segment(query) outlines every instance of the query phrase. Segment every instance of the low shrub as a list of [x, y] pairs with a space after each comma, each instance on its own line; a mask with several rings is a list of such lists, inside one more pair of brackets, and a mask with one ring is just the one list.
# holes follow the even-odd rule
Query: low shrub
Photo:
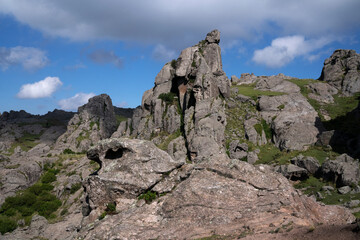
[[75, 152], [68, 148], [63, 150], [63, 154], [75, 154]]
[[105, 210], [106, 213], [108, 214], [112, 214], [116, 213], [116, 204], [114, 203], [109, 203], [108, 202], [107, 207]]
[[16, 221], [13, 220], [9, 218], [0, 216], [0, 232], [1, 234], [5, 234], [6, 232], [10, 232], [16, 229], [17, 228], [17, 224]]
[[49, 171], [47, 172], [42, 176], [41, 181], [43, 183], [50, 183], [56, 181], [56, 174], [55, 176], [54, 172]]
[[162, 100], [167, 104], [173, 104], [174, 100], [174, 99], [176, 96], [176, 94], [174, 93], [170, 92], [168, 93], [164, 93], [160, 94], [158, 98]]
[[156, 199], [157, 196], [155, 192], [151, 191], [147, 191], [146, 193], [142, 194], [138, 197], [139, 201], [140, 199], [144, 199], [147, 204], [148, 202], [148, 204], [152, 202], [152, 201]]

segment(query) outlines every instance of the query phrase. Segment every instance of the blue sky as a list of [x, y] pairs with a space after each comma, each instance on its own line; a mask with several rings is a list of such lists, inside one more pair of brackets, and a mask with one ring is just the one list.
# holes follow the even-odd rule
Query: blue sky
[[0, 0], [0, 112], [22, 109], [34, 114], [43, 114], [56, 108], [76, 111], [78, 106], [84, 104], [89, 97], [103, 93], [109, 94], [115, 106], [126, 107], [135, 107], [139, 105], [144, 91], [153, 87], [155, 77], [165, 63], [177, 57], [182, 49], [193, 45], [205, 38], [207, 32], [217, 28], [221, 33], [221, 41], [223, 68], [229, 78], [233, 75], [240, 77], [240, 73], [253, 73], [257, 75], [272, 75], [280, 73], [300, 78], [319, 78], [324, 60], [330, 56], [335, 49], [353, 49], [360, 53], [360, 0], [354, 0], [224, 0], [220, 1], [210, 0], [175, 0], [171, 1], [159, 0], [135, 0], [131, 1], [113, 0], [64, 0], [60, 1], [44, 0]]

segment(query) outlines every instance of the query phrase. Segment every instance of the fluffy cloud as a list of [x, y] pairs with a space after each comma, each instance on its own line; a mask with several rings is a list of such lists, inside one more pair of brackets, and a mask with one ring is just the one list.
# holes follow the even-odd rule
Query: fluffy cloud
[[51, 36], [58, 36], [76, 40], [109, 39], [127, 41], [134, 41], [149, 44], [162, 44], [173, 49], [179, 50], [200, 39], [208, 32], [214, 28], [218, 28], [222, 34], [222, 43], [230, 42], [239, 38], [251, 41], [263, 34], [288, 35], [298, 34], [313, 38], [328, 35], [352, 34], [360, 28], [360, 0], [309, 0], [295, 1], [273, 0], [256, 1], [250, 0], [228, 0], [224, 1], [210, 0], [173, 0], [170, 5], [167, 0], [157, 0], [151, 1], [137, 0], [131, 1], [105, 0], [101, 1], [91, 0], [63, 1], [31, 0], [0, 0], [0, 12], [14, 16], [17, 20]]
[[158, 44], [154, 49], [152, 55], [153, 58], [157, 60], [166, 61], [168, 61], [175, 58], [176, 56], [176, 55], [174, 50], [167, 49], [164, 45], [160, 44]]
[[93, 93], [78, 93], [72, 97], [65, 99], [60, 100], [58, 103], [61, 109], [66, 110], [77, 110], [78, 107], [83, 105], [87, 103], [89, 98], [93, 97], [96, 95]]
[[281, 67], [289, 63], [297, 57], [302, 56], [306, 57], [309, 60], [314, 60], [316, 55], [311, 55], [312, 52], [316, 50], [321, 48], [332, 41], [326, 38], [322, 38], [313, 40], [305, 40], [304, 36], [290, 36], [274, 39], [271, 44], [272, 45], [264, 48], [265, 49], [255, 50], [252, 60], [256, 63], [266, 65], [267, 67], [271, 67], [275, 68], [277, 67]]
[[47, 65], [49, 61], [44, 51], [40, 50], [36, 48], [28, 47], [16, 46], [18, 47], [10, 48], [0, 47], [0, 66], [3, 71], [14, 65], [22, 65], [24, 69], [29, 71], [36, 70], [42, 68]]
[[35, 83], [22, 85], [20, 90], [18, 94], [17, 95], [18, 98], [24, 98], [33, 99], [40, 98], [49, 97], [63, 84], [58, 77], [46, 77], [45, 79]]
[[117, 67], [118, 68], [122, 68], [123, 66], [123, 60], [119, 57], [112, 51], [108, 51], [100, 49], [94, 51], [88, 55], [88, 58], [94, 62], [98, 64], [103, 64], [110, 63]]

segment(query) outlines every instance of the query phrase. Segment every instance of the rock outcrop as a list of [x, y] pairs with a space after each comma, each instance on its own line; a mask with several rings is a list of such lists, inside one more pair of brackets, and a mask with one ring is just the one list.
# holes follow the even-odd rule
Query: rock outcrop
[[97, 145], [89, 149], [87, 153], [88, 158], [97, 162], [100, 166], [99, 170], [94, 174], [88, 177], [84, 184], [88, 205], [83, 208], [93, 210], [99, 207], [106, 205], [106, 203], [115, 202], [122, 198], [135, 199], [141, 194], [145, 193], [155, 187], [163, 181], [170, 172], [184, 164], [186, 161], [175, 161], [165, 152], [159, 149], [151, 141], [133, 139], [117, 138], [101, 140]]
[[281, 149], [296, 150], [302, 150], [307, 146], [312, 145], [316, 142], [319, 131], [317, 124], [319, 120], [318, 114], [303, 95], [300, 92], [300, 88], [295, 84], [280, 78], [265, 78], [256, 83], [256, 88], [260, 90], [283, 93], [283, 95], [273, 96], [261, 96], [259, 100], [259, 107], [262, 117], [271, 127], [274, 133], [273, 140], [276, 146], [277, 146]]
[[117, 126], [116, 119], [112, 102], [109, 96], [105, 94], [102, 94], [89, 99], [88, 103], [78, 108], [78, 112], [68, 123], [67, 131], [61, 136], [57, 140], [55, 148], [61, 150], [68, 148], [75, 152], [82, 152], [87, 150], [92, 145], [96, 144], [99, 140], [110, 137], [115, 131]]
[[219, 46], [220, 38], [220, 31], [214, 30], [207, 35], [205, 40], [194, 46], [186, 49], [182, 51], [178, 59], [170, 62], [166, 64], [155, 78], [155, 86], [144, 93], [141, 107], [135, 110], [133, 118], [126, 123], [122, 123], [112, 137], [130, 136], [143, 139], [150, 139], [159, 144], [167, 140], [163, 137], [180, 132], [184, 137], [188, 157], [192, 160], [201, 160], [205, 157], [218, 155], [219, 153], [223, 153], [224, 136], [223, 132], [226, 125], [226, 119], [224, 107], [225, 105], [223, 98], [229, 96], [230, 92], [230, 83], [222, 69], [221, 50]]
[[[254, 166], [242, 161], [226, 159], [216, 162], [204, 162], [196, 164], [187, 164], [180, 167], [181, 163], [173, 161], [167, 153], [159, 150], [150, 142], [142, 140], [116, 139], [102, 141], [88, 152], [89, 158], [102, 163], [102, 167], [97, 174], [89, 177], [85, 182], [85, 187], [89, 204], [92, 211], [85, 219], [84, 223], [96, 217], [102, 212], [92, 210], [97, 208], [104, 210], [109, 202], [116, 204], [117, 214], [107, 216], [102, 220], [81, 229], [79, 235], [85, 239], [147, 239], [151, 238], [162, 239], [194, 239], [213, 235], [240, 234], [244, 231], [255, 233], [274, 231], [278, 228], [288, 224], [294, 226], [313, 226], [320, 223], [324, 224], [352, 222], [354, 218], [348, 211], [341, 207], [335, 206], [322, 206], [294, 189], [285, 178], [263, 165]], [[157, 199], [147, 204], [137, 196], [148, 191], [152, 191]], [[160, 194], [164, 186], [169, 186], [164, 194]]]
[[352, 95], [357, 92], [360, 92], [360, 55], [353, 50], [347, 50], [339, 49], [335, 50], [331, 57], [325, 60], [323, 69], [319, 80], [325, 81], [339, 90], [341, 90], [343, 94], [348, 95]]

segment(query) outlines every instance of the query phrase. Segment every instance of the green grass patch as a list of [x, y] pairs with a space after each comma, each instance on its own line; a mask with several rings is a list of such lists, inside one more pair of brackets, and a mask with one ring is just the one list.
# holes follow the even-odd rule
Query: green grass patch
[[161, 143], [158, 145], [156, 146], [159, 148], [165, 151], [167, 151], [168, 146], [171, 141], [179, 137], [180, 135], [181, 137], [181, 131], [179, 128], [177, 131], [167, 136], [165, 140]]
[[19, 138], [17, 138], [8, 151], [11, 154], [13, 154], [16, 147], [20, 146], [21, 150], [26, 152], [36, 146], [39, 142], [40, 138], [43, 133], [44, 132], [42, 132], [38, 134], [32, 134], [27, 132], [23, 132], [23, 135]]
[[[294, 187], [298, 189], [303, 189], [303, 192], [308, 195], [315, 195], [315, 197], [318, 192], [322, 195], [323, 199], [318, 199], [325, 204], [330, 205], [336, 205], [345, 203], [350, 201], [351, 200], [359, 199], [360, 201], [360, 193], [353, 194], [349, 193], [345, 194], [340, 194], [334, 183], [330, 182], [326, 182], [321, 179], [316, 178], [312, 176], [309, 177], [309, 178], [301, 182], [294, 184]], [[331, 186], [335, 189], [332, 191], [326, 191], [322, 190], [323, 185], [324, 186]]]
[[21, 166], [19, 165], [21, 164], [15, 164], [11, 165], [8, 165], [3, 168], [7, 169], [16, 169]]
[[256, 89], [255, 88], [255, 84], [250, 84], [248, 85], [237, 85], [232, 87], [238, 87], [238, 94], [241, 94], [250, 97], [255, 100], [257, 100], [258, 97], [263, 96], [278, 96], [286, 94], [281, 92], [264, 91]]
[[345, 116], [347, 113], [352, 111], [357, 107], [359, 103], [360, 93], [357, 93], [353, 95], [355, 96], [346, 97], [342, 96], [339, 94], [333, 96], [334, 100], [334, 103], [332, 104], [325, 105], [324, 108], [329, 114], [329, 116], [333, 119], [337, 118], [341, 116]]
[[309, 178], [299, 183], [294, 185], [295, 188], [300, 189], [306, 189], [304, 192], [305, 194], [310, 195], [317, 193], [315, 192], [320, 192], [322, 187], [329, 184], [327, 184], [323, 182], [319, 179], [312, 176], [309, 177]]
[[77, 147], [79, 147], [81, 142], [86, 139], [89, 139], [90, 135], [90, 132], [85, 130], [85, 132], [81, 132], [77, 138], [76, 139], [77, 143]]
[[322, 122], [327, 130], [337, 130], [353, 135], [360, 134], [360, 127], [359, 120], [355, 113], [351, 112], [358, 106], [359, 102], [360, 93], [358, 93], [353, 96], [349, 97], [342, 97], [338, 95], [334, 95], [334, 103], [332, 104], [325, 105], [324, 108], [329, 114], [332, 119], [330, 121]]
[[338, 154], [324, 147], [318, 146], [311, 146], [308, 150], [302, 151], [282, 151], [271, 143], [259, 146], [260, 152], [258, 155], [259, 159], [255, 164], [272, 164], [274, 163], [279, 165], [291, 163], [290, 162], [291, 159], [301, 154], [304, 156], [310, 156], [316, 158], [321, 165], [327, 157], [333, 159], [340, 154]]
[[115, 115], [117, 124], [117, 126], [119, 126], [121, 122], [126, 121], [129, 119], [121, 115]]

